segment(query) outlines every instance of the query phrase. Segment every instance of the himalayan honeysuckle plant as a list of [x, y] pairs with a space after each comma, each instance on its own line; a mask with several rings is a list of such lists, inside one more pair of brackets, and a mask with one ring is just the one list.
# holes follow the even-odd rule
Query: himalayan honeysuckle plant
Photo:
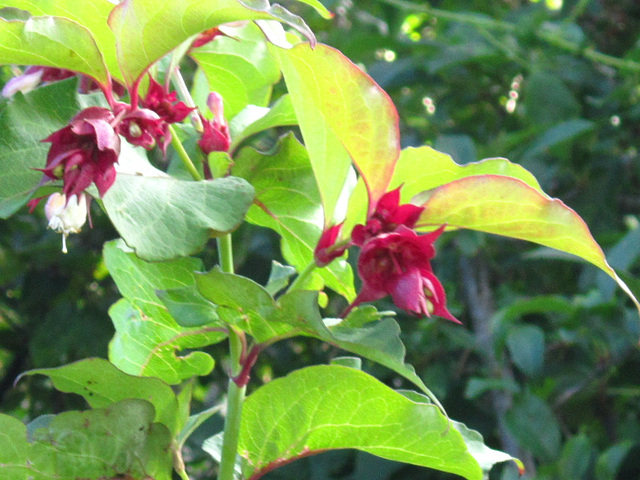
[[[486, 478], [494, 463], [519, 460], [485, 445], [480, 434], [453, 420], [404, 358], [405, 352], [394, 312], [378, 311], [372, 303], [386, 297], [411, 318], [433, 317], [432, 321], [462, 323], [448, 309], [445, 289], [437, 276], [436, 240], [464, 228], [526, 240], [572, 254], [605, 271], [639, 305], [609, 264], [581, 218], [564, 203], [545, 194], [531, 173], [501, 157], [463, 165], [427, 146], [401, 150], [397, 112], [390, 99], [372, 79], [338, 51], [318, 42], [302, 19], [268, 0], [123, 0], [9, 0], [0, 3], [0, 62], [16, 73], [4, 86], [0, 106], [0, 216], [6, 218], [21, 209], [44, 210], [50, 228], [62, 234], [63, 251], [74, 248], [72, 235], [91, 227], [90, 210], [103, 209], [121, 238], [105, 243], [102, 259], [123, 297], [109, 309], [115, 330], [107, 360], [91, 358], [57, 368], [30, 370], [24, 375], [45, 375], [58, 390], [84, 396], [88, 408], [35, 418], [28, 425], [8, 415], [0, 415], [0, 479], [189, 479], [182, 453], [185, 442], [200, 424], [222, 411], [225, 428], [201, 446], [218, 463], [217, 478], [255, 480], [296, 459], [335, 449], [356, 449], [388, 459], [453, 473], [470, 480]], [[312, 337], [385, 367], [415, 386], [415, 391], [395, 390], [358, 368], [358, 358], [343, 357], [328, 365], [311, 365], [262, 385], [252, 379], [252, 366], [270, 344], [296, 336]], [[277, 232], [286, 266], [274, 261], [266, 286], [234, 273], [232, 233], [245, 221]], [[218, 360], [228, 372], [229, 381], [224, 403], [193, 415], [190, 410], [195, 378], [212, 373], [215, 359], [203, 349], [225, 341], [229, 356]], [[215, 245], [220, 263], [208, 272], [197, 255]], [[325, 319], [325, 288], [343, 304]], [[316, 0], [301, 0], [328, 20], [332, 15]], [[357, 290], [348, 254], [356, 257]]]

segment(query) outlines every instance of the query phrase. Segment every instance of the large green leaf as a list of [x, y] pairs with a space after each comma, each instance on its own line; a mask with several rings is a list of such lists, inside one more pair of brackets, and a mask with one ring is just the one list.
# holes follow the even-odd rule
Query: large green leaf
[[121, 78], [116, 56], [115, 38], [107, 22], [108, 17], [115, 4], [107, 0], [84, 0], [80, 3], [76, 0], [5, 0], [2, 6], [11, 6], [25, 10], [36, 16], [43, 16], [48, 15], [68, 18], [85, 27], [91, 34], [104, 58], [106, 64], [111, 75], [116, 78]]
[[0, 137], [0, 218], [7, 218], [25, 204], [42, 177], [42, 173], [33, 169], [44, 167], [49, 144], [40, 142], [58, 129], [63, 127], [79, 109], [75, 94], [76, 81], [70, 80], [39, 88], [25, 95], [17, 92], [0, 113], [0, 129], [3, 133]]
[[280, 80], [280, 72], [277, 62], [268, 50], [264, 36], [255, 24], [249, 24], [236, 31], [224, 30], [231, 37], [218, 37], [215, 41], [195, 50], [192, 55], [206, 76], [210, 90], [219, 93], [224, 100], [224, 113], [227, 118], [233, 118], [248, 104], [264, 107], [268, 105], [271, 95], [273, 85]]
[[[542, 193], [540, 186], [534, 176], [521, 166], [503, 158], [492, 158], [463, 165], [459, 165], [448, 155], [426, 146], [416, 148], [410, 147], [402, 150], [393, 175], [389, 188], [395, 188], [402, 185], [401, 194], [401, 203], [409, 203], [413, 196], [419, 193], [465, 177], [490, 174], [507, 176], [517, 178], [521, 180], [531, 187]], [[344, 229], [344, 233], [349, 233], [354, 225], [365, 221], [367, 208], [369, 202], [366, 191], [360, 181], [350, 198], [349, 211]]]
[[159, 59], [193, 35], [221, 24], [243, 20], [278, 20], [294, 28], [314, 42], [313, 34], [302, 20], [278, 5], [271, 6], [267, 0], [186, 0], [179, 1], [169, 0], [125, 0], [114, 9], [109, 19], [109, 23], [115, 35], [119, 61], [125, 80], [131, 85], [154, 62]]
[[194, 284], [194, 271], [203, 269], [201, 262], [193, 258], [183, 258], [166, 262], [149, 263], [126, 251], [120, 241], [106, 243], [104, 250], [105, 264], [124, 298], [112, 306], [109, 312], [117, 331], [109, 347], [110, 360], [120, 369], [127, 373], [135, 375], [155, 376], [172, 385], [195, 375], [206, 375], [213, 367], [214, 361], [207, 353], [196, 351], [178, 356], [177, 351], [196, 348], [219, 342], [227, 336], [218, 325], [210, 325], [193, 328], [184, 328], [179, 326], [156, 295], [156, 291], [190, 286]]
[[275, 301], [265, 288], [246, 278], [214, 269], [210, 272], [196, 277], [198, 288], [204, 297], [218, 305], [218, 312], [221, 318], [253, 336], [259, 343], [270, 343], [285, 338], [297, 335], [314, 337], [383, 365], [409, 380], [430, 396], [435, 403], [439, 405], [436, 399], [410, 365], [404, 363], [406, 351], [400, 337], [400, 327], [394, 319], [386, 318], [371, 305], [354, 309], [346, 319], [323, 319], [318, 308], [318, 292], [309, 290], [296, 290], [284, 294]]
[[[470, 480], [483, 479], [483, 469], [474, 456], [474, 450], [467, 445], [461, 433], [450, 425], [448, 420], [436, 406], [412, 400], [386, 386], [364, 372], [343, 366], [332, 365], [309, 367], [292, 373], [286, 377], [272, 381], [249, 396], [244, 406], [239, 449], [241, 455], [247, 460], [244, 470], [245, 478], [256, 478], [279, 465], [301, 457], [332, 449], [352, 448], [390, 459], [454, 473]], [[505, 454], [498, 454], [495, 461], [504, 461], [512, 458]]]
[[232, 231], [239, 226], [253, 199], [253, 188], [244, 180], [232, 177], [200, 182], [185, 181], [167, 177], [151, 177], [136, 175], [118, 174], [116, 181], [104, 197], [104, 206], [112, 222], [124, 240], [142, 258], [152, 261], [164, 260], [189, 255], [200, 251], [211, 236]]
[[151, 403], [155, 410], [155, 421], [164, 425], [174, 434], [178, 434], [187, 419], [179, 417], [178, 402], [176, 395], [168, 384], [157, 378], [132, 376], [121, 371], [115, 366], [106, 360], [98, 358], [92, 358], [83, 360], [57, 368], [31, 370], [25, 373], [30, 375], [39, 374], [48, 376], [57, 390], [69, 393], [73, 393], [83, 396], [92, 408], [99, 408], [108, 406], [119, 401], [131, 398], [143, 399]]
[[398, 115], [392, 102], [383, 90], [367, 75], [337, 50], [319, 43], [314, 50], [304, 43], [289, 50], [271, 49], [277, 54], [311, 160], [325, 211], [325, 222], [330, 221], [346, 180], [349, 168], [349, 160], [353, 161], [366, 183], [370, 197], [375, 201], [386, 192], [400, 151], [399, 144]]
[[71, 70], [83, 73], [95, 79], [102, 84], [107, 84], [109, 75], [102, 56], [91, 33], [83, 26], [69, 19], [58, 17], [47, 16], [43, 17], [32, 17], [25, 21], [15, 20], [10, 21], [0, 18], [0, 64], [37, 65], [48, 66]]
[[[255, 224], [271, 228], [281, 234], [283, 257], [300, 272], [313, 261], [313, 253], [321, 234], [324, 221], [318, 190], [307, 152], [291, 133], [282, 139], [274, 153], [266, 156], [251, 148], [242, 149], [236, 157], [232, 173], [248, 180], [256, 190], [257, 205], [251, 207], [246, 219]], [[337, 259], [328, 266], [314, 272], [311, 279], [319, 279], [336, 292], [351, 300], [355, 297], [352, 271], [345, 259]], [[321, 288], [323, 283], [313, 283]]]
[[117, 478], [168, 480], [172, 479], [172, 460], [171, 435], [164, 425], [154, 422], [154, 408], [150, 403], [139, 399], [131, 399], [121, 401], [107, 407], [85, 411], [73, 411], [38, 419], [27, 427], [17, 420], [0, 414], [1, 433], [0, 438], [0, 480], [61, 480]]
[[631, 298], [640, 310], [640, 305], [626, 285], [608, 264], [602, 250], [592, 237], [587, 226], [578, 214], [558, 199], [551, 198], [519, 179], [497, 175], [477, 175], [456, 180], [420, 194], [414, 198], [414, 202], [426, 207], [416, 226], [420, 227], [446, 225], [453, 228], [466, 228], [530, 241], [578, 256], [600, 268], [612, 277]]

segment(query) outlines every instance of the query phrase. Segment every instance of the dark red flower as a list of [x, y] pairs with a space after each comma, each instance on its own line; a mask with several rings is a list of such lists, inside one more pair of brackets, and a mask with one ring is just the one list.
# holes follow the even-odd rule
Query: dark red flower
[[165, 122], [170, 123], [182, 122], [193, 109], [189, 107], [181, 101], [178, 101], [176, 91], [169, 92], [151, 77], [149, 77], [149, 87], [146, 95], [142, 102], [142, 106], [157, 113]]
[[212, 119], [208, 120], [201, 115], [203, 127], [203, 133], [201, 138], [198, 142], [199, 148], [207, 155], [212, 152], [229, 151], [231, 140], [229, 130], [223, 112], [223, 99], [217, 92], [211, 92], [208, 97], [207, 104], [213, 115]]
[[411, 229], [414, 227], [424, 208], [413, 204], [399, 204], [400, 200], [400, 187], [385, 194], [380, 198], [373, 212], [367, 220], [366, 225], [356, 225], [352, 232], [352, 240], [355, 245], [363, 246], [366, 241], [379, 234], [393, 232], [397, 227], [401, 225]]
[[117, 132], [124, 137], [131, 144], [140, 146], [149, 150], [159, 144], [164, 153], [168, 144], [167, 139], [167, 123], [155, 112], [145, 108], [132, 110], [129, 105], [120, 103], [116, 105], [115, 112], [116, 117], [122, 116], [116, 128]]
[[336, 246], [336, 241], [340, 234], [344, 223], [341, 223], [324, 230], [319, 240], [314, 252], [315, 263], [319, 267], [323, 267], [329, 264], [336, 258], [342, 256], [349, 245], [349, 243], [343, 243]]
[[349, 306], [345, 314], [354, 307], [364, 302], [374, 301], [390, 295], [398, 307], [412, 314], [430, 316], [434, 314], [458, 323], [461, 323], [451, 315], [446, 307], [446, 296], [443, 288], [433, 272], [430, 263], [435, 254], [433, 243], [443, 231], [444, 227], [434, 232], [421, 236], [407, 227], [399, 226], [395, 231], [378, 235], [365, 242], [358, 261], [358, 272], [363, 284], [362, 288], [354, 302]]
[[41, 170], [49, 180], [62, 179], [64, 184], [63, 191], [67, 199], [74, 195], [79, 195], [94, 182], [102, 197], [115, 181], [116, 172], [114, 165], [117, 161], [120, 151], [120, 138], [112, 126], [115, 119], [112, 111], [101, 107], [90, 107], [76, 114], [67, 126], [53, 133], [42, 141], [51, 143], [45, 168]]

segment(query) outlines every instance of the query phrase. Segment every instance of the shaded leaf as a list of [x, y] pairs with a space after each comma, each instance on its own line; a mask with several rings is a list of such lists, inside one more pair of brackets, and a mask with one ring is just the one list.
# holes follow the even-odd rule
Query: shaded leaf
[[521, 325], [513, 328], [509, 331], [506, 341], [511, 357], [516, 366], [524, 373], [529, 376], [536, 376], [540, 374], [544, 365], [545, 343], [544, 333], [541, 328], [533, 325]]
[[216, 306], [204, 298], [197, 290], [193, 284], [192, 286], [158, 291], [156, 293], [158, 297], [166, 307], [171, 315], [181, 327], [197, 327], [217, 322], [219, 319]]
[[57, 368], [31, 370], [25, 373], [29, 375], [39, 374], [48, 376], [57, 390], [68, 393], [73, 393], [83, 396], [92, 408], [106, 407], [122, 400], [133, 398], [142, 399], [151, 403], [155, 410], [155, 421], [163, 424], [175, 435], [182, 427], [187, 418], [179, 418], [178, 403], [176, 395], [168, 384], [157, 378], [144, 378], [127, 374], [119, 370], [112, 364], [106, 360], [99, 358], [92, 358], [83, 360]]
[[167, 0], [125, 0], [114, 9], [109, 19], [109, 23], [115, 34], [120, 66], [127, 84], [132, 84], [152, 64], [193, 35], [221, 24], [243, 20], [277, 20], [285, 23], [306, 36], [312, 42], [316, 41], [313, 34], [302, 20], [279, 5], [270, 6], [267, 0], [184, 0], [179, 2]]
[[37, 65], [48, 66], [76, 71], [87, 75], [95, 79], [103, 85], [107, 85], [109, 75], [101, 54], [90, 32], [79, 24], [66, 18], [46, 16], [44, 17], [32, 17], [25, 21], [14, 20], [8, 21], [0, 18], [0, 64]]
[[199, 182], [178, 180], [173, 178], [119, 174], [114, 184], [103, 198], [106, 211], [114, 225], [126, 243], [142, 258], [155, 261], [190, 255], [201, 250], [211, 236], [232, 231], [240, 225], [253, 198], [253, 188], [244, 180], [231, 177]]
[[0, 218], [8, 218], [27, 202], [42, 177], [42, 173], [33, 169], [44, 167], [49, 146], [41, 141], [56, 130], [65, 126], [80, 108], [76, 99], [75, 87], [78, 83], [74, 80], [68, 80], [39, 88], [25, 95], [17, 93], [0, 112], [0, 128], [2, 132], [0, 139]]
[[366, 183], [370, 198], [376, 201], [387, 190], [399, 153], [399, 136], [397, 112], [388, 96], [373, 80], [338, 51], [321, 43], [312, 50], [307, 44], [300, 44], [289, 50], [271, 49], [277, 54], [309, 154], [324, 208], [325, 225], [331, 220], [347, 177], [349, 168], [349, 158], [356, 165]]
[[72, 411], [47, 417], [44, 422], [34, 421], [34, 428], [30, 428], [30, 438], [27, 442], [27, 428], [18, 421], [0, 414], [0, 424], [3, 428], [0, 440], [0, 458], [6, 452], [14, 455], [0, 471], [0, 478], [15, 480], [45, 480], [53, 478], [64, 480], [110, 478], [125, 476], [137, 480], [151, 477], [157, 480], [170, 480], [172, 475], [171, 435], [165, 426], [154, 422], [154, 407], [149, 403], [138, 398], [121, 401], [104, 408], [85, 411]]
[[156, 290], [166, 290], [194, 285], [194, 271], [203, 269], [201, 262], [193, 258], [184, 258], [167, 262], [147, 263], [130, 252], [123, 250], [124, 246], [120, 241], [105, 243], [104, 256], [106, 266], [124, 298], [112, 306], [109, 312], [117, 331], [109, 347], [109, 359], [120, 369], [127, 373], [135, 375], [155, 376], [172, 385], [195, 375], [206, 375], [213, 367], [214, 361], [207, 353], [196, 351], [178, 356], [177, 351], [202, 347], [221, 341], [227, 335], [215, 327], [205, 326], [194, 328], [184, 328], [179, 326], [156, 295]]

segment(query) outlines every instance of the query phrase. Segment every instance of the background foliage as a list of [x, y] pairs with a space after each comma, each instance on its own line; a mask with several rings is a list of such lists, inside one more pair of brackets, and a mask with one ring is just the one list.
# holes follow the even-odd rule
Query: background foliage
[[[443, 1], [427, 4], [388, 0], [375, 2], [342, 0], [322, 2], [337, 15], [329, 23], [297, 3], [286, 6], [306, 17], [320, 41], [336, 47], [361, 66], [391, 95], [400, 113], [403, 146], [431, 145], [463, 164], [487, 157], [504, 156], [532, 171], [546, 192], [565, 201], [585, 219], [610, 261], [636, 293], [640, 244], [639, 211], [640, 63], [640, 9], [635, 1], [586, 0], [538, 2]], [[482, 432], [488, 444], [522, 458], [530, 478], [631, 479], [640, 477], [640, 359], [637, 311], [608, 277], [593, 267], [533, 245], [473, 232], [442, 236], [434, 268], [446, 286], [451, 312], [464, 322], [463, 328], [439, 320], [400, 318], [409, 361], [445, 406], [451, 416]], [[91, 356], [105, 357], [114, 330], [106, 310], [120, 297], [102, 259], [102, 243], [118, 236], [95, 204], [92, 212], [94, 227], [71, 239], [70, 254], [60, 255], [60, 236], [45, 230], [46, 220], [23, 211], [0, 225], [0, 411], [24, 419], [84, 406], [81, 398], [55, 391], [43, 375], [28, 376], [12, 386], [18, 374], [31, 368], [50, 368]], [[264, 478], [369, 479], [455, 478], [346, 451], [309, 458], [273, 472]], [[272, 346], [261, 356], [254, 375], [256, 385], [311, 363], [322, 363], [342, 353], [318, 341], [298, 338]], [[237, 271], [264, 284], [271, 259], [280, 255], [276, 235], [247, 224], [235, 234]], [[219, 361], [214, 373], [195, 386], [195, 396], [203, 409], [217, 402], [226, 379], [218, 345], [208, 350]], [[212, 465], [197, 443], [220, 429], [213, 421], [193, 437], [187, 460], [194, 478], [206, 478]], [[365, 362], [363, 367], [397, 389], [405, 380], [392, 372]], [[516, 478], [515, 468], [508, 466], [493, 472], [492, 478]], [[216, 262], [213, 247], [200, 256], [207, 270]], [[329, 297], [329, 307], [338, 312], [344, 305]], [[3, 82], [12, 76], [9, 68], [2, 69]]]

